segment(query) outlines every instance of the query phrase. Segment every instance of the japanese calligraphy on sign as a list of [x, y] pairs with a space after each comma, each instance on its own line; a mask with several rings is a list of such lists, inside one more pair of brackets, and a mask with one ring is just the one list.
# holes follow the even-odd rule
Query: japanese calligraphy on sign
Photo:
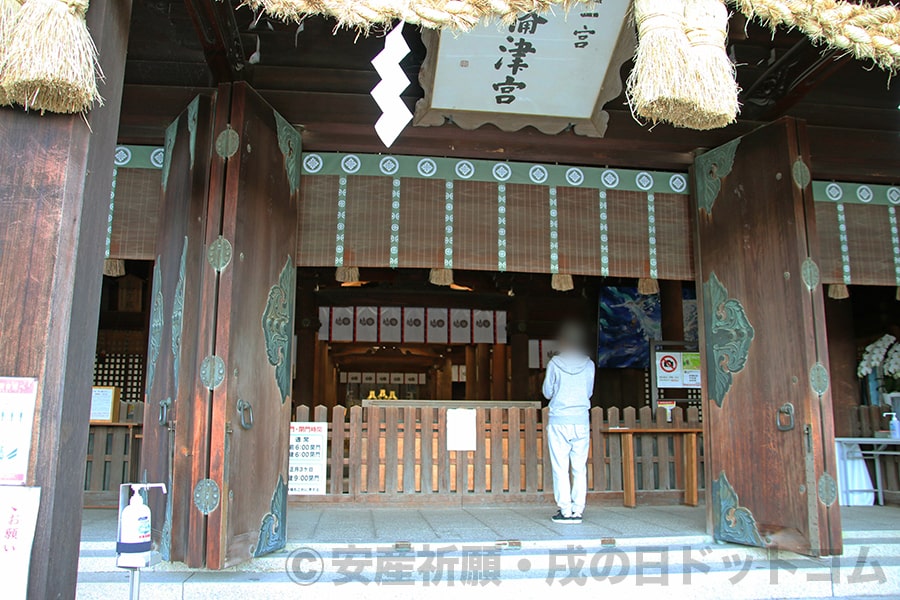
[[27, 587], [31, 553], [40, 501], [40, 487], [0, 486], [0, 522], [2, 533], [0, 537], [0, 563], [3, 574], [4, 598], [12, 600], [26, 600]]
[[605, 130], [606, 116], [601, 106], [621, 93], [620, 65], [633, 53], [633, 32], [625, 24], [628, 0], [609, 0], [580, 11], [572, 10], [569, 14], [539, 13], [522, 14], [511, 24], [493, 23], [463, 34], [447, 31], [425, 34], [424, 39], [429, 52], [419, 78], [427, 94], [417, 107], [415, 125], [438, 125], [448, 118], [464, 128], [473, 128], [490, 121], [505, 130], [514, 130], [530, 124], [547, 133], [557, 133], [575, 123], [578, 134], [600, 136]]
[[322, 495], [326, 494], [327, 442], [327, 423], [307, 422], [291, 422], [290, 427], [290, 435], [288, 477], [288, 495]]
[[0, 377], [0, 485], [24, 485], [26, 481], [31, 445], [34, 416], [38, 385], [36, 378]]

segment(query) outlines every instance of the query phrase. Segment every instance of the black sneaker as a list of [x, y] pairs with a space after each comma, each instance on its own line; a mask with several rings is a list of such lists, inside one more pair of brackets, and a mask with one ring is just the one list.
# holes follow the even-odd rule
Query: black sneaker
[[554, 523], [567, 524], [574, 524], [581, 523], [581, 517], [570, 516], [566, 516], [562, 514], [561, 510], [554, 515], [551, 519]]

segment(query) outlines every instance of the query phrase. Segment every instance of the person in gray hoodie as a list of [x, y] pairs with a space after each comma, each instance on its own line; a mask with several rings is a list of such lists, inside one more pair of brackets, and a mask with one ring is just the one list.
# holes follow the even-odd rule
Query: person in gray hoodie
[[543, 395], [549, 400], [549, 422], [546, 430], [553, 476], [554, 498], [559, 510], [552, 518], [555, 523], [574, 524], [581, 523], [586, 500], [587, 474], [587, 462], [590, 437], [589, 421], [590, 399], [593, 392], [595, 369], [594, 362], [585, 354], [586, 336], [582, 327], [573, 323], [566, 323], [561, 329], [559, 340], [560, 353], [552, 358], [547, 368], [542, 388]]

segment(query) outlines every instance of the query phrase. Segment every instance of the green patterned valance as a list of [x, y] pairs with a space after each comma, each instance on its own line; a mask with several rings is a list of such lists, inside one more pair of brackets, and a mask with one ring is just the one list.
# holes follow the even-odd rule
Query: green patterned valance
[[[452, 181], [458, 180], [555, 186], [581, 187], [589, 189], [610, 189], [662, 193], [689, 194], [687, 174], [629, 169], [614, 169], [514, 162], [411, 156], [329, 153], [303, 153], [303, 175], [358, 175], [404, 177]], [[813, 181], [814, 201], [821, 202], [900, 206], [900, 186], [893, 186], [844, 182]], [[156, 146], [120, 145], [115, 149], [115, 166], [119, 168], [161, 169], [164, 163], [165, 148]]]
[[328, 153], [303, 153], [303, 175], [330, 175], [400, 177], [454, 181], [466, 180], [504, 184], [525, 184], [552, 187], [563, 186], [593, 189], [613, 189], [629, 191], [688, 194], [687, 175], [680, 173], [556, 165], [431, 157]]
[[813, 187], [814, 199], [819, 202], [825, 202], [850, 204], [900, 205], [900, 187], [894, 186], [840, 182], [813, 181]]
[[164, 165], [165, 151], [164, 147], [129, 145], [121, 145], [116, 147], [114, 155], [114, 164], [118, 168], [162, 169]]

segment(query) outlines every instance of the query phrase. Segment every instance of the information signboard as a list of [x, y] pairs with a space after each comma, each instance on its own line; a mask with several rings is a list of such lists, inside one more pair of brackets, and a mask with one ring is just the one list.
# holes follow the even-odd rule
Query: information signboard
[[326, 495], [327, 467], [327, 430], [328, 424], [324, 422], [290, 422], [290, 433], [288, 491], [289, 495]]

